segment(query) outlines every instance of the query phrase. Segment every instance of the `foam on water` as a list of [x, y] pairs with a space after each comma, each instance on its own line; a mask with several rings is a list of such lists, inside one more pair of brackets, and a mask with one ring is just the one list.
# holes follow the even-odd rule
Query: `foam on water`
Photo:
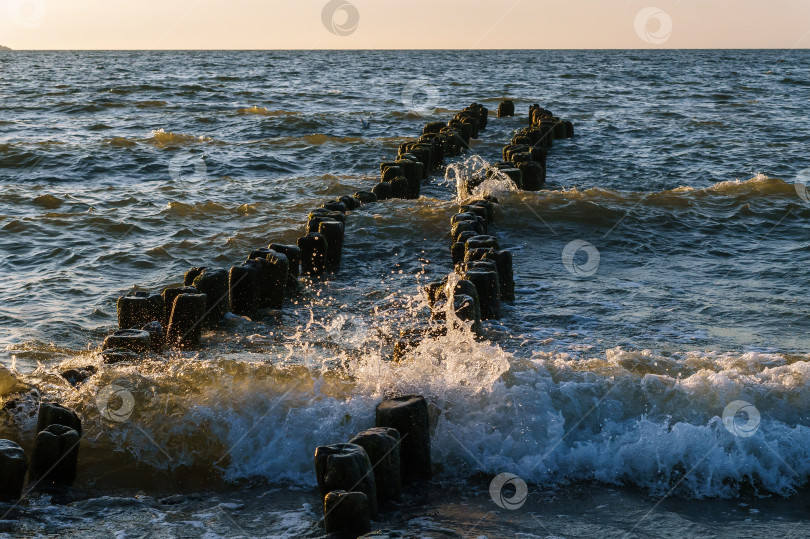
[[[531, 482], [548, 485], [583, 479], [638, 486], [660, 494], [672, 489], [689, 496], [731, 496], [750, 490], [788, 495], [804, 484], [810, 471], [810, 427], [805, 426], [810, 400], [810, 364], [807, 357], [759, 353], [741, 354], [694, 352], [665, 357], [649, 351], [610, 350], [603, 356], [574, 358], [567, 354], [541, 351], [522, 359], [489, 341], [478, 342], [467, 329], [451, 330], [447, 336], [424, 340], [404, 361], [393, 364], [377, 341], [378, 329], [352, 325], [350, 318], [336, 318], [326, 330], [351, 342], [360, 355], [339, 350], [329, 356], [307, 344], [288, 344], [288, 359], [267, 364], [259, 354], [208, 360], [187, 356], [133, 366], [98, 366], [100, 373], [75, 390], [45, 367], [25, 377], [3, 371], [0, 383], [6, 396], [28, 382], [77, 409], [85, 419], [81, 482], [98, 486], [149, 486], [132, 474], [133, 469], [149, 470], [142, 478], [206, 477], [207, 484], [257, 479], [313, 487], [312, 456], [315, 446], [343, 441], [374, 423], [374, 407], [386, 393], [419, 393], [429, 398], [433, 428], [433, 456], [442, 477], [464, 479], [474, 472], [512, 472]], [[100, 418], [97, 401], [100, 388], [114, 383], [134, 395], [134, 409], [125, 423], [113, 424]], [[752, 436], [738, 436], [722, 422], [725, 407], [738, 399], [753, 404], [762, 416]], [[22, 436], [28, 444], [34, 418], [34, 400], [21, 402], [0, 435]]]

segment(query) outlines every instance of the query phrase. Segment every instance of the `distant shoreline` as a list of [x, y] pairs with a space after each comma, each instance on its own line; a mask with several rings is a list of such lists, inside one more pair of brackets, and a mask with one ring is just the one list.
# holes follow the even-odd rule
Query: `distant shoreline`
[[0, 46], [0, 51], [11, 51], [12, 49], [8, 47], [1, 45]]

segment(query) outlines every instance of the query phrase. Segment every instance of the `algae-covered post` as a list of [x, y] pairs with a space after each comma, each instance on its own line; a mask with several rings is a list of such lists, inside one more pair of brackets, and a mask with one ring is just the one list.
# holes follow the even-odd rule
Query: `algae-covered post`
[[166, 335], [165, 330], [161, 323], [156, 321], [143, 325], [142, 330], [149, 334], [149, 342], [150, 350], [157, 353], [162, 352], [165, 345], [165, 341]]
[[193, 268], [185, 274], [184, 284], [192, 287], [198, 292], [206, 295], [207, 299], [205, 321], [206, 325], [213, 326], [217, 324], [223, 319], [229, 308], [229, 276], [227, 270], [219, 268]]
[[240, 265], [231, 267], [229, 273], [230, 307], [230, 311], [237, 315], [254, 318], [258, 312], [260, 300], [259, 289], [261, 266], [259, 262], [254, 260], [248, 260]]
[[499, 280], [497, 272], [493, 271], [477, 270], [467, 270], [463, 276], [473, 283], [478, 293], [481, 307], [481, 320], [500, 319], [501, 315]]
[[2, 481], [0, 481], [0, 502], [13, 502], [21, 498], [25, 478], [28, 468], [28, 463], [25, 452], [20, 445], [13, 441], [4, 439], [0, 439], [0, 477], [2, 477]]
[[149, 332], [143, 330], [133, 329], [125, 329], [123, 330], [118, 330], [106, 337], [102, 345], [102, 350], [117, 349], [127, 350], [138, 353], [142, 353], [146, 352], [152, 348], [152, 337]]
[[137, 329], [150, 322], [155, 320], [160, 321], [164, 321], [166, 316], [166, 311], [164, 298], [161, 295], [138, 291], [119, 298], [117, 302], [118, 322], [120, 329]]
[[407, 179], [403, 176], [398, 176], [388, 182], [391, 186], [391, 198], [404, 199], [409, 198], [409, 193], [410, 187]]
[[[545, 170], [542, 164], [535, 161], [526, 160], [517, 164], [517, 166], [521, 173], [522, 185], [518, 187], [528, 191], [538, 191], [542, 188], [546, 181], [545, 174]], [[526, 156], [530, 154], [522, 154]], [[515, 154], [516, 156], [521, 154]]]
[[164, 327], [169, 327], [172, 311], [176, 297], [182, 294], [195, 294], [199, 292], [194, 286], [184, 286], [182, 287], [171, 287], [164, 289], [162, 296], [166, 307], [165, 310], [163, 323]]
[[285, 255], [270, 249], [263, 248], [253, 250], [249, 256], [249, 260], [259, 261], [259, 308], [281, 309], [285, 298], [289, 269], [289, 261]]
[[513, 257], [511, 252], [507, 250], [500, 250], [495, 253], [495, 260], [498, 272], [499, 280], [499, 285], [501, 296], [501, 300], [510, 303], [515, 301], [515, 287], [513, 269]]
[[327, 266], [326, 260], [327, 260], [328, 243], [325, 236], [317, 232], [311, 232], [298, 239], [298, 246], [301, 251], [301, 270], [303, 275], [319, 275], [323, 274]]
[[326, 238], [327, 246], [326, 261], [326, 265], [330, 270], [335, 270], [340, 267], [345, 234], [344, 224], [337, 221], [322, 221], [318, 227], [318, 231], [322, 236]]
[[348, 209], [345, 203], [340, 201], [328, 201], [322, 205], [322, 208], [329, 210], [334, 211], [340, 212], [345, 214], [348, 210]]
[[39, 406], [36, 428], [37, 433], [52, 425], [61, 425], [69, 427], [75, 430], [81, 435], [82, 431], [82, 426], [81, 419], [75, 411], [71, 409], [56, 403], [44, 402]]
[[300, 276], [301, 266], [301, 252], [300, 248], [294, 245], [289, 245], [283, 244], [273, 243], [269, 245], [269, 249], [276, 252], [284, 254], [288, 260], [288, 276], [287, 285], [288, 289], [297, 289], [299, 284], [298, 280]]
[[508, 100], [504, 100], [499, 104], [497, 112], [497, 117], [500, 118], [514, 116], [515, 110], [515, 106], [512, 100], [506, 99]]
[[424, 397], [415, 394], [384, 399], [376, 408], [376, 426], [381, 427], [389, 427], [397, 430], [401, 437], [400, 451], [401, 463], [401, 477], [403, 483], [409, 483], [419, 479], [429, 479], [432, 473], [429, 417], [427, 403]]
[[400, 434], [395, 428], [376, 427], [360, 432], [348, 442], [363, 447], [373, 464], [375, 483], [378, 500], [397, 500], [401, 497], [400, 447]]
[[376, 196], [378, 200], [382, 201], [390, 199], [392, 195], [391, 185], [389, 183], [381, 182], [372, 187], [372, 193]]
[[360, 208], [363, 202], [361, 202], [350, 195], [343, 195], [338, 198], [337, 201], [343, 203], [346, 207], [348, 211], [353, 211]]
[[363, 204], [370, 204], [378, 201], [377, 196], [373, 192], [361, 190], [356, 193], [352, 196]]
[[337, 490], [356, 491], [363, 492], [368, 498], [369, 508], [371, 519], [376, 518], [377, 512], [377, 495], [374, 474], [372, 470], [372, 464], [365, 450], [359, 445], [347, 443], [316, 447], [314, 458], [317, 480], [322, 497], [325, 498], [329, 492]]
[[202, 325], [207, 303], [207, 296], [203, 294], [184, 293], [177, 296], [174, 300], [172, 311], [167, 331], [167, 340], [169, 344], [184, 348], [198, 347], [201, 339]]
[[324, 526], [327, 534], [337, 534], [341, 537], [356, 538], [371, 531], [371, 517], [369, 497], [364, 492], [348, 492], [344, 490], [336, 490], [328, 493], [324, 498]]
[[32, 451], [29, 477], [30, 481], [37, 484], [39, 488], [46, 488], [52, 486], [69, 486], [75, 481], [77, 474], [77, 465], [80, 437], [80, 433], [69, 427], [59, 424], [52, 424], [37, 434]]

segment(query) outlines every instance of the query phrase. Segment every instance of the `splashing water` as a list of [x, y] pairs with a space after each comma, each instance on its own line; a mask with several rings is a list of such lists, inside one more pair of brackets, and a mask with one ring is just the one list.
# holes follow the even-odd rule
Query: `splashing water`
[[[456, 200], [460, 205], [469, 200], [478, 199], [489, 196], [497, 197], [509, 193], [514, 193], [519, 191], [517, 187], [509, 177], [498, 170], [487, 174], [491, 164], [478, 155], [471, 155], [462, 161], [448, 165], [445, 170], [445, 182], [450, 185], [454, 185], [456, 190]], [[470, 184], [476, 185], [472, 189], [468, 188]]]

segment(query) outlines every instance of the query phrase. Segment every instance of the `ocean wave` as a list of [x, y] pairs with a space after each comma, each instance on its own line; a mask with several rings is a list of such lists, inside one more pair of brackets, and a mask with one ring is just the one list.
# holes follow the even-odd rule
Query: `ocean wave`
[[301, 114], [298, 112], [279, 110], [269, 110], [265, 107], [253, 106], [251, 107], [238, 109], [236, 114], [249, 115], [272, 116], [296, 116]]
[[102, 142], [111, 146], [118, 147], [128, 147], [137, 146], [137, 141], [123, 137], [114, 137], [109, 139], [104, 139]]
[[801, 201], [797, 193], [795, 183], [788, 182], [782, 179], [769, 177], [764, 174], [759, 174], [747, 180], [741, 180], [737, 179], [718, 182], [708, 187], [698, 188], [684, 186], [668, 191], [664, 191], [663, 194], [689, 193], [696, 197], [719, 195], [743, 199], [765, 197], [776, 195], [786, 195], [792, 198], [795, 197], [797, 202]]
[[[702, 188], [686, 186], [657, 191], [628, 191], [601, 187], [549, 189], [532, 192], [518, 190], [509, 178], [494, 176], [475, 188], [472, 198], [489, 195], [497, 197], [502, 203], [504, 224], [507, 229], [520, 229], [532, 223], [557, 222], [612, 228], [621, 222], [634, 223], [649, 231], [653, 226], [671, 231], [675, 225], [715, 233], [727, 227], [730, 221], [742, 222], [747, 230], [753, 231], [764, 223], [775, 224], [791, 213], [796, 217], [810, 216], [810, 206], [804, 203], [795, 185], [778, 178], [758, 175], [747, 180], [722, 181]], [[475, 155], [447, 167], [444, 181], [456, 187], [456, 201], [463, 204], [470, 196], [464, 194], [464, 184], [468, 178], [484, 178], [484, 172], [491, 164]]]
[[183, 145], [201, 143], [210, 143], [215, 141], [212, 137], [201, 135], [193, 135], [169, 132], [166, 131], [162, 128], [151, 131], [152, 137], [145, 140], [161, 147]]
[[[810, 427], [805, 426], [810, 403], [810, 362], [806, 356], [749, 353], [689, 352], [664, 357], [649, 351], [610, 349], [604, 356], [577, 360], [564, 353], [537, 352], [529, 359], [519, 359], [491, 342], [480, 342], [464, 330], [424, 341], [403, 361], [393, 364], [384, 353], [367, 347], [377, 328], [362, 328], [348, 317], [335, 320], [329, 331], [354, 335], [364, 351], [358, 358], [340, 352], [328, 358], [304, 345], [291, 345], [289, 360], [274, 364], [255, 359], [230, 357], [206, 361], [187, 355], [145, 361], [137, 365], [104, 365], [94, 353], [66, 359], [59, 368], [95, 366], [99, 371], [75, 390], [58, 376], [43, 368], [23, 378], [3, 370], [0, 383], [6, 397], [34, 385], [82, 413], [87, 434], [82, 447], [84, 479], [98, 486], [120, 484], [147, 488], [155, 479], [173, 483], [194, 471], [205, 486], [259, 478], [272, 483], [287, 482], [309, 487], [314, 485], [311, 456], [315, 446], [348, 440], [353, 433], [373, 425], [375, 404], [387, 393], [418, 393], [427, 396], [431, 408], [433, 458], [443, 477], [462, 479], [477, 471], [494, 474], [509, 471], [534, 484], [558, 485], [581, 480], [636, 486], [660, 495], [676, 487], [679, 495], [699, 497], [732, 497], [744, 492], [791, 494], [805, 484], [810, 468], [805, 449], [810, 441]], [[111, 424], [99, 415], [97, 400], [100, 390], [113, 384], [133, 396], [134, 406], [126, 422]], [[14, 437], [30, 448], [36, 399], [7, 408], [8, 420], [0, 423], [0, 435]], [[736, 401], [750, 403], [760, 415], [753, 431], [735, 431], [737, 423], [723, 421]], [[148, 471], [133, 478], [135, 468]]]
[[[725, 199], [741, 204], [757, 199], [787, 199], [791, 202], [804, 203], [799, 192], [803, 193], [802, 185], [762, 174], [758, 174], [745, 180], [736, 179], [717, 182], [709, 186], [699, 188], [686, 185], [660, 191], [626, 191], [597, 187], [582, 189], [575, 187], [559, 189], [546, 189], [534, 193], [518, 191], [517, 196], [529, 196], [546, 203], [582, 201], [597, 203], [612, 203], [648, 205], [653, 206], [685, 206], [699, 204], [703, 201], [710, 201]], [[491, 164], [479, 155], [473, 155], [461, 161], [448, 166], [445, 173], [445, 181], [456, 186], [456, 192], [460, 192], [461, 182], [472, 177], [481, 176]], [[516, 191], [508, 188], [501, 191]]]
[[10, 144], [0, 144], [0, 168], [25, 168], [32, 169], [41, 163], [44, 159], [44, 154], [22, 149], [19, 145]]
[[800, 79], [789, 77], [785, 77], [780, 80], [781, 83], [790, 85], [801, 86], [810, 86], [810, 81], [804, 79]]
[[407, 140], [407, 137], [382, 137], [370, 138], [355, 136], [338, 136], [318, 133], [299, 136], [289, 136], [263, 139], [256, 141], [250, 144], [256, 144], [272, 146], [281, 145], [297, 145], [320, 146], [327, 144], [357, 144], [373, 142], [394, 144]]
[[170, 201], [163, 213], [185, 217], [190, 216], [203, 218], [209, 215], [221, 214], [234, 212], [237, 213], [244, 213], [241, 205], [237, 207], [232, 207], [210, 201], [206, 201], [198, 204], [189, 204], [177, 201]]
[[127, 107], [128, 104], [120, 102], [108, 102], [73, 103], [67, 102], [57, 103], [54, 107], [57, 112], [68, 114], [91, 113], [100, 112], [112, 108], [120, 108]]
[[164, 100], [148, 100], [144, 101], [139, 101], [133, 104], [138, 108], [158, 108], [167, 106], [168, 102]]
[[60, 207], [65, 201], [55, 196], [50, 194], [46, 194], [33, 198], [32, 202], [36, 205], [48, 209], [55, 209]]
[[56, 140], [39, 140], [31, 141], [25, 140], [23, 141], [11, 142], [0, 144], [0, 152], [6, 153], [7, 152], [11, 152], [18, 148], [31, 147], [29, 146], [46, 148], [52, 146], [61, 146], [66, 144], [66, 141]]
[[421, 113], [409, 110], [392, 110], [388, 115], [392, 118], [398, 120], [404, 119], [415, 120], [425, 119], [425, 115], [421, 114]]
[[686, 208], [731, 210], [744, 208], [752, 202], [761, 202], [772, 205], [776, 211], [783, 211], [790, 205], [802, 205], [806, 204], [799, 194], [797, 184], [761, 174], [746, 180], [731, 180], [718, 182], [703, 188], [685, 186], [659, 191], [626, 191], [597, 187], [581, 189], [575, 187], [556, 190], [544, 190], [534, 193], [520, 192], [513, 195], [526, 203], [546, 209], [560, 209], [572, 206], [587, 206], [596, 209], [596, 214], [607, 212], [611, 218], [616, 211], [625, 211], [630, 208], [688, 209]]
[[139, 92], [161, 92], [167, 89], [163, 86], [148, 84], [136, 84], [130, 86], [105, 89], [102, 92], [123, 95]]

